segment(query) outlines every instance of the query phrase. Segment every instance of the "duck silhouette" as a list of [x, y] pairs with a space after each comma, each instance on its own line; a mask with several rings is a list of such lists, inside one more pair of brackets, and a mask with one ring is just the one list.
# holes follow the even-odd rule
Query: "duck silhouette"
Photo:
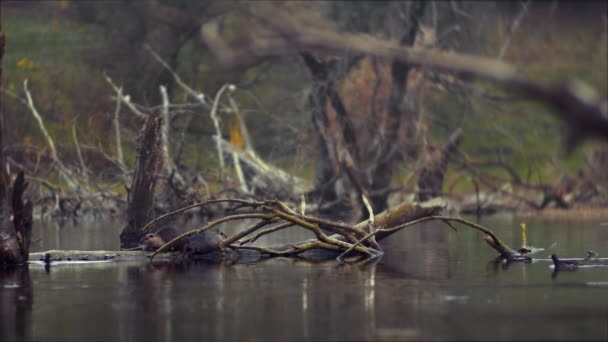
[[560, 260], [555, 254], [551, 254], [551, 258], [554, 264], [555, 270], [555, 271], [564, 270], [574, 270], [578, 268], [578, 262], [573, 260]]

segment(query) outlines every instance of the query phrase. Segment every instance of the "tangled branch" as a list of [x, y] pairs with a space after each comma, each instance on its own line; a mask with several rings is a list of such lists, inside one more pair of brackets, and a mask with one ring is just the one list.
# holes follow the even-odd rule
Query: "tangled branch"
[[[217, 250], [231, 249], [236, 250], [252, 250], [268, 256], [295, 256], [311, 250], [321, 250], [340, 253], [336, 259], [342, 261], [345, 256], [351, 253], [370, 258], [374, 258], [384, 254], [376, 241], [384, 238], [395, 232], [425, 221], [440, 220], [456, 231], [453, 221], [483, 232], [487, 243], [505, 258], [512, 260], [521, 255], [503, 242], [489, 229], [461, 218], [437, 215], [440, 206], [436, 202], [424, 203], [405, 203], [377, 215], [370, 212], [371, 218], [356, 225], [351, 225], [306, 215], [294, 211], [286, 204], [278, 200], [261, 201], [237, 199], [217, 199], [191, 205], [163, 215], [145, 225], [141, 230], [147, 230], [155, 223], [166, 220], [193, 208], [220, 203], [233, 205], [226, 211], [235, 213], [210, 222], [199, 228], [184, 233], [169, 241], [151, 255], [151, 260], [159, 253], [169, 250], [180, 241], [193, 235], [202, 233], [225, 222], [245, 220], [257, 220], [254, 224], [235, 234], [226, 238]], [[259, 237], [277, 232], [293, 226], [308, 230], [314, 234], [315, 238], [289, 244], [270, 246], [251, 246]], [[239, 212], [245, 208], [246, 212]]]

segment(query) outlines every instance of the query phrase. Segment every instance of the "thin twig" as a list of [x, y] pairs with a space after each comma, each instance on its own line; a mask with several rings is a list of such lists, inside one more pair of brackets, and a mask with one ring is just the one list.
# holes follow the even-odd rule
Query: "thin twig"
[[53, 160], [57, 165], [61, 176], [67, 184], [70, 190], [74, 190], [78, 188], [77, 184], [73, 181], [71, 172], [65, 167], [59, 158], [54, 142], [47, 130], [45, 126], [44, 122], [41, 116], [36, 108], [34, 104], [33, 99], [28, 89], [28, 79], [24, 79], [24, 91], [26, 95], [27, 103], [29, 109], [32, 114], [36, 120], [40, 129], [44, 136], [51, 151], [51, 156]]
[[253, 207], [260, 206], [264, 204], [264, 202], [259, 202], [237, 199], [215, 199], [199, 203], [195, 203], [191, 205], [169, 212], [158, 217], [150, 221], [141, 228], [141, 231], [145, 231], [150, 226], [157, 222], [168, 218], [182, 213], [186, 211], [194, 208], [201, 207], [211, 204], [218, 203], [239, 203], [244, 205]]
[[270, 220], [262, 220], [254, 224], [248, 228], [230, 237], [226, 238], [223, 242], [224, 246], [229, 246], [233, 243], [244, 237], [265, 226], [274, 222], [271, 218]]
[[123, 102], [137, 117], [141, 118], [145, 118], [148, 116], [147, 115], [138, 110], [135, 105], [131, 102], [130, 98], [131, 97], [127, 95], [123, 95], [122, 90], [122, 89], [115, 85], [111, 78], [106, 74], [104, 74], [104, 77], [116, 93], [117, 95], [117, 100], [119, 100]]
[[76, 120], [74, 120], [72, 126], [72, 135], [74, 142], [78, 159], [81, 167], [82, 174], [84, 178], [86, 184], [89, 184], [88, 174], [89, 172], [84, 161], [81, 150], [76, 130]]
[[195, 98], [203, 105], [208, 106], [208, 105], [205, 99], [205, 94], [196, 91], [186, 84], [181, 78], [169, 65], [166, 61], [147, 44], [143, 47], [171, 74], [178, 85]]
[[119, 118], [122, 101], [122, 86], [116, 88], [117, 93], [118, 97], [116, 101], [116, 108], [114, 114], [114, 120], [113, 118], [114, 123], [115, 137], [117, 158], [118, 164], [123, 172], [126, 172], [127, 169], [124, 163], [124, 159], [122, 145], [121, 141], [120, 126]]
[[290, 222], [286, 222], [260, 231], [253, 236], [247, 239], [240, 242], [239, 245], [243, 245], [255, 242], [258, 239], [262, 236], [290, 227], [294, 226], [294, 224]]
[[210, 222], [206, 225], [200, 228], [192, 230], [188, 232], [182, 234], [169, 241], [162, 246], [153, 253], [150, 258], [150, 262], [158, 254], [168, 249], [178, 241], [188, 236], [201, 233], [209, 229], [222, 223], [234, 220], [253, 219], [257, 218], [260, 219], [269, 220], [273, 218], [273, 214], [238, 214], [224, 217], [214, 221]]
[[226, 89], [233, 85], [226, 84], [220, 88], [215, 97], [210, 114], [210, 116], [213, 122], [216, 133], [214, 137], [215, 139], [218, 156], [220, 168], [220, 180], [222, 185], [226, 184], [225, 183], [225, 168], [223, 156], [223, 150], [221, 145], [221, 141], [223, 140], [220, 127], [219, 118], [217, 115], [217, 110], [220, 98]]
[[521, 4], [522, 8], [512, 23], [507, 37], [502, 46], [497, 57], [499, 60], [503, 58], [510, 44], [515, 32], [516, 32], [520, 25], [522, 20], [526, 16], [530, 2], [527, 1]]

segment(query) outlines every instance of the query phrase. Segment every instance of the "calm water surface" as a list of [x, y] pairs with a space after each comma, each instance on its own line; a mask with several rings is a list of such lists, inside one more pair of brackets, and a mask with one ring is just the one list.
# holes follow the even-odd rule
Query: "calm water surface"
[[[52, 267], [48, 273], [40, 266], [30, 265], [29, 270], [0, 271], [0, 340], [145, 341], [196, 340], [482, 340], [608, 340], [608, 267], [587, 268], [553, 275], [548, 262], [505, 265], [494, 263], [495, 252], [484, 243], [481, 234], [463, 227], [456, 233], [442, 225], [433, 223], [416, 227], [393, 235], [383, 243], [386, 254], [376, 263], [342, 265], [334, 261], [316, 262], [283, 258], [267, 259], [255, 263], [201, 262], [185, 264], [118, 262], [82, 266], [68, 265]], [[537, 255], [545, 257], [552, 253], [572, 257], [584, 256], [589, 249], [608, 257], [608, 226], [597, 222], [545, 222], [528, 220], [528, 244], [538, 247], [551, 248]], [[119, 222], [84, 222], [60, 225], [47, 221], [36, 222], [34, 235], [43, 239], [34, 249], [118, 249]], [[519, 219], [508, 217], [484, 218], [481, 223], [493, 229], [506, 243], [520, 245]], [[260, 243], [292, 241], [309, 236], [295, 228], [279, 237], [268, 237]]]

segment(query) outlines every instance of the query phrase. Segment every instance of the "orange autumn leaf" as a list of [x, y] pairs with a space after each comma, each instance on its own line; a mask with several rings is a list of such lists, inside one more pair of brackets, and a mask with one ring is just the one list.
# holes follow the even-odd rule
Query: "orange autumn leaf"
[[240, 149], [244, 149], [245, 145], [244, 139], [240, 127], [238, 119], [235, 117], [230, 120], [229, 124], [230, 136], [230, 141], [231, 145]]

